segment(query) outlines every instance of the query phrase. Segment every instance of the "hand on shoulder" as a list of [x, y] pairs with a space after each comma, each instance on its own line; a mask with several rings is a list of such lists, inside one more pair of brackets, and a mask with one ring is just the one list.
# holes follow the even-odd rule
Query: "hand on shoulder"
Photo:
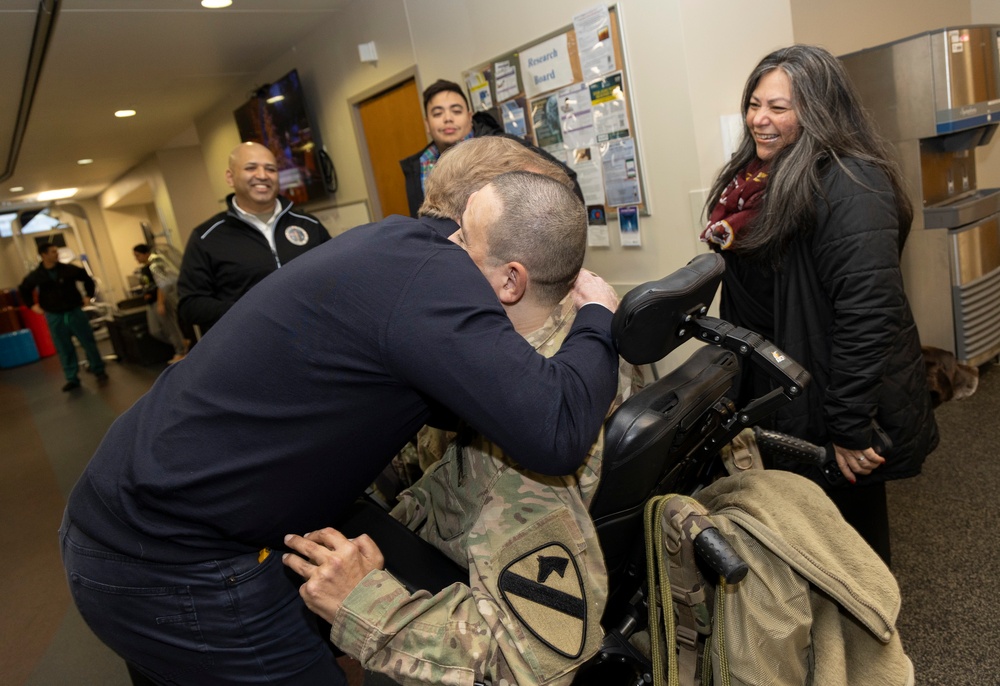
[[577, 310], [589, 303], [596, 303], [602, 305], [614, 313], [618, 305], [618, 296], [614, 289], [600, 277], [586, 269], [582, 269], [577, 277], [572, 290], [574, 302]]

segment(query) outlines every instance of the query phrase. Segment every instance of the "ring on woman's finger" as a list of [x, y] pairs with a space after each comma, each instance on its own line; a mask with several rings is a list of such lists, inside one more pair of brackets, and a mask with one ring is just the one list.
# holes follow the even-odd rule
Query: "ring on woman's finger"
[[862, 455], [863, 456], [861, 456], [857, 458], [858, 462], [866, 462], [866, 457]]

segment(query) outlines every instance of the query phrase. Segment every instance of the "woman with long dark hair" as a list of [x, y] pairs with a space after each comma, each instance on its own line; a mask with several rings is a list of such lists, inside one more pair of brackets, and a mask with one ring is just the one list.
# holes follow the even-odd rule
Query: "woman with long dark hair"
[[[746, 126], [740, 147], [713, 184], [705, 209], [710, 219], [701, 237], [727, 261], [721, 303], [722, 318], [762, 333], [804, 366], [814, 377], [804, 395], [775, 415], [774, 428], [816, 443], [833, 445], [839, 466], [848, 484], [827, 490], [847, 519], [888, 564], [890, 552], [884, 481], [918, 474], [925, 456], [937, 445], [938, 435], [931, 408], [918, 335], [903, 287], [899, 257], [912, 220], [912, 209], [897, 168], [838, 60], [822, 47], [796, 45], [767, 54], [748, 77], [741, 103]], [[767, 380], [752, 376], [743, 382], [754, 395], [767, 389]], [[877, 426], [889, 436], [891, 448], [875, 450]], [[802, 470], [794, 465], [780, 463], [771, 466]]]

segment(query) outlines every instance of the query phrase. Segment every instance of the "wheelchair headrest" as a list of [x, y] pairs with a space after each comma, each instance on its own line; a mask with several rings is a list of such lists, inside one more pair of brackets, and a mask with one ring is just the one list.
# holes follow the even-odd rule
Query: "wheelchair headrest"
[[694, 331], [693, 327], [684, 326], [686, 320], [695, 315], [705, 314], [713, 299], [724, 272], [724, 260], [718, 253], [706, 253], [693, 258], [686, 266], [659, 280], [645, 283], [633, 289], [622, 299], [612, 323], [613, 338], [620, 356], [634, 365], [650, 364], [663, 358], [690, 337]]

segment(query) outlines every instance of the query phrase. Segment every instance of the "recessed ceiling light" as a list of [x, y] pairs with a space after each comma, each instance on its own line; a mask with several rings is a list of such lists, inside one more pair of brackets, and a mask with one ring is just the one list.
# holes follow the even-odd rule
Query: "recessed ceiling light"
[[67, 188], [39, 193], [37, 196], [37, 201], [46, 201], [64, 199], [74, 196], [77, 192], [78, 188]]
[[87, 165], [91, 164], [95, 161], [94, 160], [89, 158], [85, 158], [77, 161], [78, 166], [79, 165]]
[[137, 111], [129, 109], [120, 110], [115, 112], [114, 115], [115, 117], [122, 118], [134, 116]]
[[15, 193], [20, 192], [24, 190], [24, 186], [16, 186], [9, 188], [10, 192], [14, 192]]
[[204, 8], [215, 9], [228, 7], [232, 4], [232, 0], [201, 0], [201, 4]]

